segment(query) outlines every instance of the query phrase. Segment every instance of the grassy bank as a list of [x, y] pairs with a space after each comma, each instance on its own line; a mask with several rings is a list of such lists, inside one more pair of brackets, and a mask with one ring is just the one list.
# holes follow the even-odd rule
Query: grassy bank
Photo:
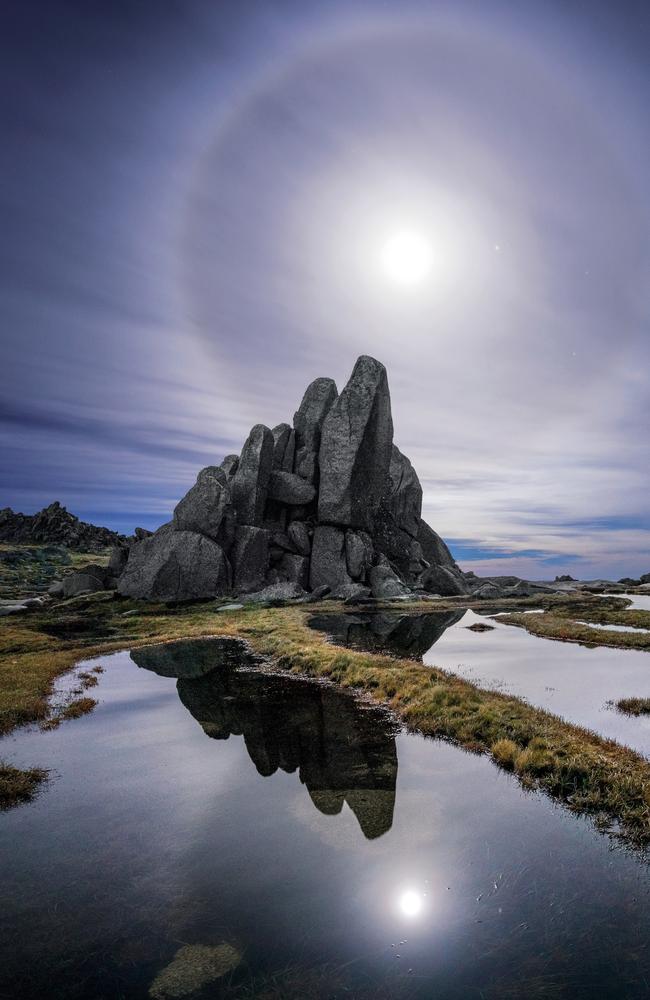
[[[574, 811], [592, 814], [600, 822], [618, 821], [622, 835], [637, 846], [650, 843], [650, 765], [639, 755], [512, 697], [483, 690], [455, 676], [417, 662], [345, 649], [331, 644], [324, 635], [310, 630], [305, 622], [317, 606], [258, 609], [216, 614], [212, 604], [173, 609], [112, 600], [108, 594], [61, 603], [50, 611], [10, 620], [0, 635], [0, 733], [7, 733], [17, 725], [35, 721], [49, 726], [65, 716], [65, 707], [54, 708], [47, 702], [55, 678], [81, 660], [117, 650], [160, 641], [209, 635], [231, 635], [245, 639], [256, 653], [269, 658], [282, 669], [329, 680], [389, 706], [409, 728], [430, 736], [444, 738], [466, 749], [491, 755], [497, 764], [515, 773], [526, 787], [539, 787]], [[15, 784], [23, 786], [22, 799], [31, 795], [44, 775], [37, 772], [15, 772]], [[0, 790], [10, 805], [11, 769], [5, 768]], [[319, 610], [336, 610], [330, 604]], [[92, 699], [84, 699], [88, 711]]]
[[539, 637], [590, 645], [595, 645], [626, 649], [650, 650], [650, 633], [618, 632], [590, 627], [590, 623], [597, 625], [617, 625], [641, 629], [650, 629], [650, 611], [628, 610], [626, 600], [619, 598], [578, 598], [542, 603], [546, 610], [544, 614], [526, 614], [516, 613], [500, 616], [501, 623], [518, 626]]

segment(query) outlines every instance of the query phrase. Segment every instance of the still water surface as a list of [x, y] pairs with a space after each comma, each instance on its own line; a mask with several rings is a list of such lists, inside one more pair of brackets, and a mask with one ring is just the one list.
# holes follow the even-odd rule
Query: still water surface
[[[520, 628], [501, 623], [498, 616], [485, 617], [470, 611], [458, 611], [414, 616], [391, 613], [375, 613], [314, 616], [311, 624], [344, 644], [421, 658], [423, 662], [457, 674], [483, 687], [522, 697], [531, 703], [629, 746], [646, 755], [650, 755], [650, 717], [628, 717], [615, 710], [611, 703], [626, 697], [650, 697], [650, 655], [649, 651], [585, 646], [537, 637]], [[468, 627], [477, 624], [490, 626], [490, 631], [478, 632]]]
[[[480, 756], [400, 731], [379, 711], [362, 707], [349, 696], [311, 682], [252, 672], [245, 656], [213, 642], [179, 644], [104, 657], [96, 711], [47, 734], [31, 728], [0, 744], [5, 759], [53, 768], [53, 779], [36, 802], [0, 815], [0, 997], [99, 998], [191, 995], [196, 998], [406, 998], [451, 1000], [548, 997], [632, 1000], [649, 996], [650, 896], [646, 865], [546, 798], [521, 791], [515, 779]], [[228, 974], [207, 980], [190, 994], [179, 992], [179, 978], [160, 975], [187, 946], [214, 947], [226, 943], [242, 958]]]

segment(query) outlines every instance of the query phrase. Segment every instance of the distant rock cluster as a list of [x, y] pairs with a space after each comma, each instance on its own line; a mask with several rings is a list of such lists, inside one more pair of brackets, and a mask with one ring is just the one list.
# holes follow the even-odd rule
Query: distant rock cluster
[[62, 545], [68, 548], [89, 552], [99, 552], [108, 547], [126, 544], [128, 539], [116, 532], [84, 522], [69, 512], [60, 503], [56, 501], [36, 514], [30, 516], [15, 512], [9, 507], [0, 510], [0, 542], [14, 544], [33, 544]]
[[239, 455], [228, 455], [220, 464], [202, 469], [191, 489], [176, 506], [172, 521], [115, 556], [125, 563], [118, 582], [119, 593], [130, 597], [169, 602], [237, 594], [256, 599], [330, 595], [342, 599], [372, 597], [386, 599], [404, 597], [416, 590], [445, 595], [465, 594], [470, 588], [442, 539], [421, 519], [422, 487], [409, 459], [394, 445], [389, 384], [384, 366], [369, 356], [358, 358], [349, 381], [340, 394], [333, 380], [321, 377], [309, 385], [291, 424], [283, 423], [271, 429], [261, 424], [253, 427]]

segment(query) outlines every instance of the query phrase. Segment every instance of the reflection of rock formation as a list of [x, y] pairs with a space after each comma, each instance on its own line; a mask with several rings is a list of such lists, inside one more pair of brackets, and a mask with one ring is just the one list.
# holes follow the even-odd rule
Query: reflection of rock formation
[[339, 814], [345, 801], [354, 813], [365, 836], [371, 840], [388, 831], [392, 824], [397, 773], [397, 757], [394, 734], [385, 715], [380, 710], [360, 706], [353, 697], [310, 681], [235, 669], [244, 665], [252, 666], [257, 662], [242, 643], [228, 637], [153, 645], [131, 651], [131, 658], [137, 665], [167, 677], [179, 677], [177, 687], [180, 699], [210, 738], [227, 739], [231, 734], [243, 736], [250, 757], [261, 776], [271, 776], [278, 768], [288, 773], [297, 770], [316, 807], [325, 814]]
[[279, 768], [289, 773], [297, 770], [315, 805], [324, 814], [339, 814], [345, 801], [354, 813], [365, 836], [371, 840], [390, 830], [393, 815], [397, 769], [397, 757], [394, 735], [387, 731], [387, 721], [381, 712], [360, 707], [352, 697], [311, 682], [250, 672], [220, 671], [197, 679], [179, 679], [178, 688], [180, 699], [210, 737], [225, 740], [232, 734], [243, 736], [250, 757], [261, 775], [269, 776]]
[[401, 615], [394, 613], [325, 614], [312, 617], [309, 623], [311, 627], [326, 633], [339, 644], [374, 652], [384, 652], [402, 657], [420, 659], [441, 637], [448, 628], [460, 620], [465, 613], [465, 608], [448, 612], [433, 612], [421, 615]]
[[254, 662], [243, 643], [235, 639], [224, 638], [184, 640], [142, 647], [130, 652], [131, 659], [139, 666], [166, 677], [193, 678], [202, 676], [219, 667], [231, 667], [240, 666], [247, 658]]

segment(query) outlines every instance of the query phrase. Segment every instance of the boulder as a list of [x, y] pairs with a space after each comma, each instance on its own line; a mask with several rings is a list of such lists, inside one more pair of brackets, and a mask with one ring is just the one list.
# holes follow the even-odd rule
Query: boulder
[[309, 587], [309, 569], [310, 563], [307, 557], [296, 554], [284, 553], [278, 567], [279, 572], [287, 581], [296, 583], [305, 590]]
[[360, 600], [364, 600], [371, 596], [371, 589], [358, 582], [350, 582], [340, 586], [330, 594], [332, 598], [350, 603]]
[[[93, 572], [94, 567], [89, 566], [69, 574], [63, 580], [63, 596], [66, 598], [77, 596], [83, 593], [95, 592], [105, 590], [104, 573], [100, 572]], [[95, 568], [101, 570], [101, 566]]]
[[289, 424], [282, 423], [272, 429], [272, 433], [274, 441], [273, 469], [282, 471], [293, 472], [295, 445], [295, 432]]
[[304, 505], [310, 503], [316, 495], [316, 487], [294, 473], [279, 470], [273, 470], [270, 475], [268, 486], [268, 495], [270, 499], [288, 505]]
[[337, 590], [341, 585], [351, 582], [347, 569], [345, 546], [345, 533], [340, 529], [329, 526], [317, 526], [314, 531], [310, 567], [310, 585], [312, 589], [325, 585], [333, 591]]
[[108, 564], [108, 568], [112, 576], [119, 577], [119, 576], [125, 567], [128, 559], [128, 547], [124, 546], [114, 546], [111, 551]]
[[233, 542], [235, 527], [235, 515], [229, 482], [226, 472], [218, 466], [210, 466], [200, 471], [195, 484], [177, 505], [172, 518], [175, 530], [197, 532], [214, 540], [227, 550]]
[[311, 541], [308, 527], [306, 523], [301, 521], [292, 521], [287, 528], [287, 535], [291, 543], [299, 554], [309, 556], [311, 549]]
[[221, 546], [213, 540], [194, 532], [173, 530], [173, 524], [166, 524], [150, 537], [134, 544], [130, 549], [127, 565], [118, 583], [118, 592], [125, 596], [147, 600], [168, 602], [207, 598], [228, 594], [231, 582], [231, 575], [229, 562]]
[[274, 531], [271, 536], [271, 545], [283, 552], [296, 553], [296, 548], [290, 537], [288, 532]]
[[418, 528], [417, 539], [421, 547], [424, 559], [431, 565], [441, 565], [456, 569], [460, 572], [447, 546], [441, 537], [425, 522], [420, 520]]
[[318, 455], [320, 447], [322, 425], [337, 395], [336, 383], [330, 378], [318, 378], [309, 385], [294, 416], [295, 448], [294, 471], [305, 480], [316, 485], [318, 481]]
[[262, 525], [267, 497], [268, 484], [273, 462], [274, 443], [271, 431], [261, 423], [253, 427], [244, 445], [237, 470], [232, 479], [231, 486], [232, 498], [239, 523], [257, 526]]
[[221, 463], [220, 467], [225, 473], [229, 481], [235, 474], [239, 465], [239, 456], [235, 454], [230, 454], [225, 457]]
[[233, 589], [235, 593], [241, 594], [251, 591], [259, 590], [263, 586], [269, 563], [269, 532], [261, 528], [248, 525], [237, 525], [234, 542], [230, 554], [233, 577]]
[[329, 410], [323, 424], [319, 456], [320, 478], [318, 509], [318, 517], [321, 522], [372, 531], [378, 506], [387, 489], [392, 449], [393, 428], [388, 384], [385, 367], [369, 356], [361, 356], [356, 363], [349, 382]]
[[327, 585], [323, 585], [312, 590], [302, 598], [302, 603], [313, 603], [322, 600], [330, 594], [330, 589]]
[[402, 583], [397, 575], [390, 566], [385, 563], [381, 563], [370, 568], [368, 575], [368, 579], [373, 597], [381, 599], [386, 599], [401, 598], [410, 596], [410, 590]]
[[53, 581], [48, 588], [47, 593], [52, 597], [58, 598], [64, 596], [64, 588], [63, 581]]
[[375, 517], [375, 526], [373, 534], [373, 542], [376, 550], [384, 555], [403, 580], [414, 584], [419, 582], [422, 572], [428, 568], [428, 562], [424, 560], [420, 544], [413, 536], [398, 526], [384, 498], [381, 503]]
[[305, 590], [294, 582], [282, 581], [266, 587], [261, 591], [246, 595], [246, 599], [247, 603], [260, 603], [280, 601], [298, 600], [305, 597]]
[[456, 574], [451, 568], [440, 565], [433, 565], [423, 572], [420, 579], [420, 586], [426, 591], [444, 596], [452, 596], [461, 595], [467, 593], [467, 588], [461, 576]]
[[491, 583], [484, 583], [475, 590], [473, 592], [471, 596], [475, 598], [487, 599], [498, 598], [502, 596], [502, 589]]
[[410, 461], [397, 447], [393, 445], [389, 470], [390, 487], [385, 501], [392, 515], [396, 525], [414, 538], [418, 537], [421, 517], [422, 495], [422, 488], [418, 477]]
[[364, 579], [368, 570], [372, 564], [374, 553], [371, 537], [366, 533], [361, 531], [357, 532], [348, 530], [345, 536], [346, 559], [348, 572], [353, 579], [357, 580]]
[[141, 527], [136, 527], [134, 530], [134, 539], [137, 541], [143, 540], [144, 538], [151, 537], [154, 532], [148, 529]]

